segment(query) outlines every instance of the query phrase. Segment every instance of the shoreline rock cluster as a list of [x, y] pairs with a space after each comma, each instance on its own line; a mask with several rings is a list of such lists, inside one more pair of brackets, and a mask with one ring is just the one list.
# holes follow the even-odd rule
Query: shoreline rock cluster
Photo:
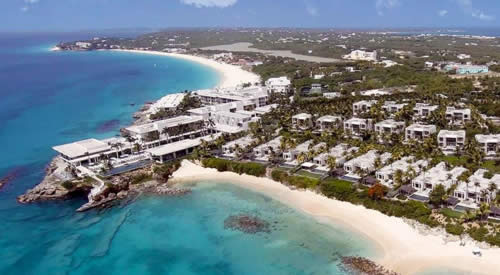
[[341, 267], [348, 272], [352, 272], [356, 274], [377, 275], [401, 275], [401, 274], [388, 270], [385, 268], [366, 258], [360, 257], [341, 257]]
[[240, 231], [247, 234], [266, 233], [270, 233], [271, 231], [270, 227], [270, 223], [255, 216], [243, 215], [235, 215], [233, 216], [229, 216], [224, 222], [224, 229], [228, 229], [233, 230]]

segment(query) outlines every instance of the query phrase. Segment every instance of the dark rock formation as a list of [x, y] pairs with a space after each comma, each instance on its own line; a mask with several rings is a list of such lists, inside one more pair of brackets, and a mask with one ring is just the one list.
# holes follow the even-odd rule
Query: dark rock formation
[[372, 261], [368, 259], [361, 257], [341, 257], [341, 267], [347, 271], [347, 272], [351, 272], [356, 274], [377, 275], [401, 275], [397, 273], [389, 270], [388, 270]]
[[236, 216], [231, 216], [227, 218], [224, 222], [224, 229], [237, 230], [243, 232], [247, 234], [255, 234], [260, 232], [267, 233], [271, 233], [270, 227], [270, 223], [266, 221], [254, 216], [242, 215], [234, 215]]

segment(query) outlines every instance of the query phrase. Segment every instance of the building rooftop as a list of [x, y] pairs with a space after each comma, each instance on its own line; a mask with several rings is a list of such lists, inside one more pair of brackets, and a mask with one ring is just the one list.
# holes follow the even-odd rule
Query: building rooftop
[[88, 139], [75, 142], [67, 144], [56, 146], [53, 147], [54, 150], [70, 158], [74, 158], [98, 153], [112, 149], [111, 146], [104, 142], [91, 138], [93, 139]]
[[187, 139], [176, 142], [166, 144], [161, 146], [146, 150], [146, 152], [147, 152], [154, 156], [162, 156], [166, 155], [183, 150], [194, 147], [198, 146], [202, 143], [201, 142], [199, 138], [197, 139]]
[[342, 119], [340, 116], [339, 116], [325, 115], [327, 116], [323, 116], [317, 119], [318, 122], [335, 122]]
[[467, 171], [467, 169], [460, 167], [456, 167], [450, 170], [448, 170], [445, 162], [442, 162], [434, 167], [428, 170], [423, 172], [412, 181], [425, 183], [442, 184], [445, 188], [449, 188], [455, 183], [457, 179], [463, 172]]
[[389, 165], [386, 166], [379, 170], [378, 173], [386, 174], [390, 174], [394, 173], [398, 170], [405, 172], [407, 171], [409, 167], [412, 167], [415, 171], [416, 173], [420, 173], [422, 168], [428, 167], [427, 166], [429, 161], [423, 160], [414, 161], [414, 157], [410, 156], [394, 162]]
[[455, 131], [449, 130], [441, 130], [438, 135], [438, 137], [445, 137], [443, 136], [452, 137], [460, 137], [465, 138], [466, 134], [465, 130], [459, 130]]
[[296, 119], [302, 120], [307, 119], [313, 118], [312, 117], [312, 115], [310, 114], [305, 113], [301, 113], [296, 115], [295, 115], [291, 118]]
[[168, 128], [180, 125], [203, 121], [203, 116], [179, 116], [172, 118], [168, 119], [154, 122], [140, 125], [134, 125], [126, 128], [128, 131], [139, 134], [143, 134], [148, 133], [153, 131], [157, 131], [161, 132], [164, 128]]
[[475, 136], [476, 140], [480, 143], [499, 143], [500, 141], [500, 134], [496, 134], [486, 135], [479, 134]]

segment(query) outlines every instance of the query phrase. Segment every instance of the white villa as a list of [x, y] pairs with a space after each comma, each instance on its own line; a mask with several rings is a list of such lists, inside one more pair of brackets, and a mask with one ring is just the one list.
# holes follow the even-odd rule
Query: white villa
[[426, 118], [433, 112], [435, 111], [440, 107], [436, 105], [431, 105], [424, 103], [416, 103], [415, 107], [414, 108], [414, 114], [415, 118]]
[[400, 111], [406, 106], [409, 104], [405, 103], [397, 103], [394, 101], [385, 101], [384, 105], [381, 107], [386, 113], [393, 114]]
[[405, 131], [405, 135], [406, 141], [415, 140], [423, 141], [426, 138], [432, 137], [430, 136], [438, 131], [435, 125], [414, 124], [413, 124], [408, 127], [407, 127]]
[[268, 79], [265, 83], [265, 85], [269, 94], [276, 93], [284, 94], [288, 94], [291, 90], [291, 81], [285, 76], [277, 78], [272, 78]]
[[331, 131], [334, 129], [343, 127], [342, 126], [342, 117], [338, 116], [327, 115], [321, 117], [316, 120], [316, 126], [318, 130], [318, 131], [325, 132]]
[[369, 52], [361, 50], [355, 50], [350, 53], [341, 57], [344, 59], [362, 61], [377, 61], [377, 51]]
[[223, 155], [227, 157], [236, 157], [238, 152], [238, 150], [244, 150], [252, 144], [252, 143], [257, 140], [249, 136], [245, 136], [243, 137], [227, 143], [222, 146]]
[[[453, 194], [453, 196], [463, 202], [467, 201], [470, 203], [475, 204], [475, 208], [480, 204], [484, 202], [489, 203], [496, 198], [497, 192], [496, 190], [490, 190], [491, 183], [497, 185], [495, 186], [500, 186], [500, 175], [496, 174], [491, 178], [485, 178], [485, 175], [488, 171], [484, 169], [479, 169], [471, 176], [469, 178], [467, 183], [463, 182], [459, 182]], [[466, 206], [470, 207], [470, 204], [465, 203]]]
[[381, 136], [395, 134], [399, 134], [403, 132], [404, 131], [405, 123], [403, 122], [396, 121], [392, 119], [388, 119], [390, 120], [386, 120], [376, 123], [374, 128], [376, 133]]
[[406, 157], [404, 158], [384, 167], [376, 172], [376, 179], [382, 184], [390, 188], [394, 188], [394, 178], [396, 171], [400, 170], [401, 172], [406, 173], [411, 168], [415, 173], [416, 176], [424, 169], [428, 166], [428, 161], [424, 160], [420, 160], [416, 161], [414, 157]]
[[352, 118], [344, 122], [344, 131], [345, 131], [347, 135], [357, 136], [361, 136], [362, 134], [373, 130], [373, 120], [371, 119]]
[[276, 155], [281, 155], [281, 141], [282, 137], [280, 136], [266, 143], [260, 145], [254, 148], [253, 151], [254, 155], [257, 160], [265, 161], [269, 161], [270, 157], [273, 151]]
[[[123, 148], [116, 148], [114, 151], [111, 143], [95, 139], [87, 139], [67, 144], [56, 146], [52, 148], [59, 153], [62, 159], [66, 162], [71, 165], [76, 166], [98, 162], [102, 155], [113, 155], [123, 150], [130, 149], [130, 144], [124, 144]], [[121, 141], [125, 143], [125, 140]]]
[[457, 178], [464, 172], [468, 170], [462, 167], [456, 167], [450, 170], [448, 170], [445, 162], [442, 162], [434, 167], [426, 171], [425, 170], [418, 176], [412, 180], [412, 187], [417, 190], [417, 195], [424, 198], [428, 198], [431, 191], [438, 185], [443, 185], [447, 191], [452, 185], [457, 183]]
[[377, 101], [375, 100], [364, 100], [357, 102], [353, 103], [353, 114], [356, 115], [362, 114], [362, 113], [370, 111], [370, 109], [373, 105], [377, 103]]
[[476, 141], [478, 142], [481, 149], [485, 154], [488, 157], [493, 157], [497, 156], [500, 150], [500, 134], [484, 135], [479, 134], [475, 136]]
[[309, 140], [299, 145], [292, 149], [283, 152], [283, 160], [284, 158], [286, 164], [294, 166], [298, 164], [297, 158], [299, 154], [303, 153], [307, 153], [309, 150], [310, 145], [313, 143], [313, 140]]
[[461, 125], [471, 120], [471, 110], [467, 108], [463, 109], [458, 109], [454, 107], [447, 107], [446, 110], [445, 116], [449, 123]]
[[163, 97], [151, 105], [147, 111], [147, 112], [152, 114], [156, 113], [160, 111], [169, 110], [176, 110], [177, 108], [181, 103], [184, 99], [186, 95], [185, 93], [173, 93], [175, 94], [170, 94]]
[[359, 170], [369, 173], [374, 172], [377, 168], [375, 165], [377, 159], [380, 159], [380, 164], [382, 165], [386, 164], [391, 157], [391, 153], [384, 153], [380, 155], [376, 150], [372, 150], [367, 153], [356, 158], [350, 160], [344, 163], [344, 169], [348, 174], [345, 176], [354, 179], [359, 179], [362, 177], [358, 173]]
[[193, 92], [193, 94], [199, 97], [201, 101], [204, 105], [211, 105], [220, 104], [239, 101], [243, 101], [251, 103], [256, 107], [267, 105], [268, 97], [267, 89], [263, 87], [253, 86], [254, 87], [240, 88], [242, 89], [237, 88], [217, 89], [201, 90]]
[[245, 111], [240, 111], [232, 112], [223, 111], [219, 112], [213, 113], [212, 120], [215, 125], [215, 129], [221, 132], [228, 133], [237, 133], [248, 130], [248, 126], [250, 122], [254, 122], [260, 120], [256, 116], [255, 112]]
[[466, 138], [466, 132], [463, 130], [455, 131], [445, 130], [441, 130], [438, 135], [437, 139], [438, 143], [438, 145], [443, 152], [444, 153], [451, 153], [449, 154], [455, 153], [458, 149], [462, 149], [464, 147]]
[[337, 166], [341, 166], [346, 162], [348, 157], [352, 154], [358, 151], [360, 149], [357, 147], [351, 147], [347, 144], [338, 144], [338, 145], [330, 149], [329, 152], [322, 153], [314, 158], [313, 161], [317, 166], [316, 169], [323, 171], [329, 171], [328, 162], [329, 157], [334, 157], [336, 161]]
[[313, 123], [312, 116], [311, 114], [301, 113], [300, 114], [294, 115], [292, 118], [292, 125], [294, 129], [299, 130], [305, 130], [312, 129], [313, 127]]

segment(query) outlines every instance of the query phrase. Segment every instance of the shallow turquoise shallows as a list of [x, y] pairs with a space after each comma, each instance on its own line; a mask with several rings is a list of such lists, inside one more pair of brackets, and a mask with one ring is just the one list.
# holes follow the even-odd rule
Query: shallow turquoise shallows
[[[130, 124], [132, 115], [144, 102], [156, 99], [167, 93], [213, 87], [218, 83], [219, 75], [210, 69], [187, 61], [155, 56], [110, 52], [49, 52], [48, 48], [59, 41], [90, 38], [90, 35], [80, 33], [59, 35], [0, 35], [0, 175], [13, 174], [17, 177], [0, 192], [0, 274], [260, 274], [347, 274], [338, 268], [338, 258], [343, 255], [374, 256], [376, 252], [370, 241], [341, 227], [323, 225], [311, 218], [266, 197], [225, 183], [195, 183], [191, 194], [180, 198], [158, 197], [143, 197], [131, 203], [110, 210], [75, 213], [84, 200], [42, 203], [31, 205], [18, 205], [14, 198], [42, 180], [45, 166], [55, 154], [50, 147], [55, 145], [91, 137], [109, 137], [117, 134], [120, 127]], [[256, 215], [272, 224], [273, 232], [251, 235], [224, 229], [224, 220], [229, 216], [238, 214]]]

